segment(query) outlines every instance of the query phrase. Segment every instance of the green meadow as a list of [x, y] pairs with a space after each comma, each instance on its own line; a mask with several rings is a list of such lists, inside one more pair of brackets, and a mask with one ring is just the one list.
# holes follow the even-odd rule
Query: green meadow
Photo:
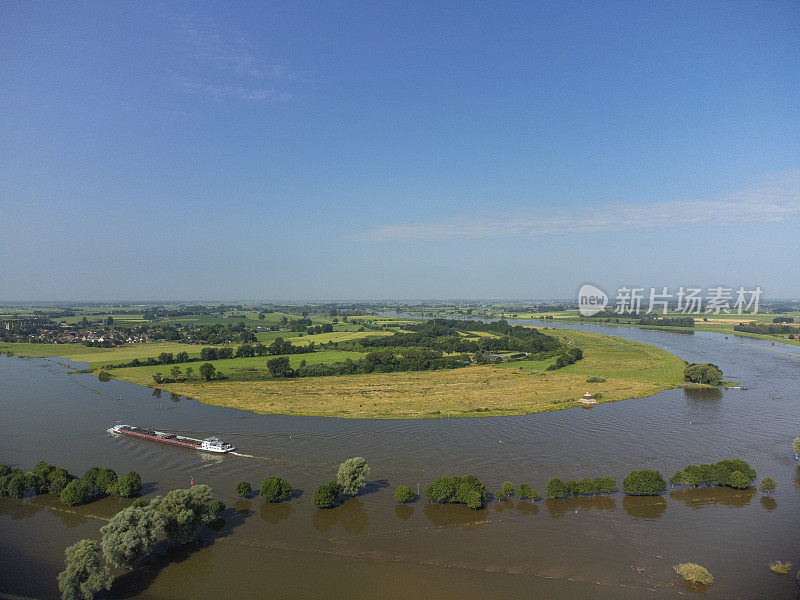
[[[244, 381], [270, 379], [271, 375], [266, 365], [268, 361], [276, 356], [261, 356], [263, 357], [237, 358], [209, 361], [218, 371], [222, 371], [229, 381]], [[194, 362], [112, 369], [107, 370], [112, 377], [143, 385], [154, 386], [153, 374], [160, 373], [165, 377], [170, 377], [170, 370], [177, 366], [183, 374], [188, 367], [193, 369], [195, 378], [199, 378], [198, 369], [203, 362]], [[344, 361], [349, 358], [355, 360], [363, 358], [364, 354], [356, 352], [331, 350], [333, 351], [317, 351], [309, 353], [288, 355], [291, 367], [298, 368], [302, 361], [312, 364], [330, 363]]]

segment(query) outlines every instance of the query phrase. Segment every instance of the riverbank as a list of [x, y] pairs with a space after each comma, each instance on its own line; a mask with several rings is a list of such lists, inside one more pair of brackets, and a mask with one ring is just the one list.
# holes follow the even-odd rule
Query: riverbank
[[[568, 330], [547, 332], [557, 336], [570, 346], [580, 347], [584, 353], [584, 359], [555, 371], [546, 370], [555, 359], [514, 361], [495, 365], [476, 365], [454, 370], [426, 371], [250, 381], [220, 381], [162, 384], [160, 388], [173, 393], [194, 398], [204, 403], [267, 414], [386, 419], [464, 417], [479, 417], [538, 413], [578, 406], [577, 399], [586, 392], [601, 396], [599, 403], [651, 396], [659, 391], [683, 385], [683, 360], [657, 347], [606, 335]], [[152, 382], [134, 369], [113, 372], [115, 378], [152, 387]], [[602, 378], [603, 382], [587, 383], [587, 377]], [[218, 368], [224, 369], [224, 361], [218, 361]]]

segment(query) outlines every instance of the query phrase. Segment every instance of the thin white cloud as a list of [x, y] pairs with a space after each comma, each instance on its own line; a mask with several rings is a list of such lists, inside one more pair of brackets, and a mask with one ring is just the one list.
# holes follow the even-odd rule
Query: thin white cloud
[[231, 97], [254, 102], [264, 101], [275, 102], [287, 102], [293, 99], [292, 94], [287, 92], [279, 92], [274, 89], [252, 88], [246, 86], [225, 84], [223, 85], [216, 85], [193, 81], [183, 78], [178, 78], [178, 86], [185, 91], [193, 93], [202, 93], [219, 98]]
[[774, 223], [800, 217], [800, 171], [774, 176], [766, 186], [740, 192], [720, 200], [691, 200], [563, 208], [537, 209], [535, 218], [514, 216], [505, 218], [459, 215], [441, 221], [383, 225], [349, 236], [353, 240], [371, 242], [426, 240], [474, 239], [623, 230], [648, 229], [671, 226], [724, 225], [747, 223]]
[[275, 79], [295, 79], [294, 75], [290, 73], [285, 65], [272, 63], [260, 55], [256, 46], [242, 32], [230, 32], [223, 34], [215, 23], [211, 22], [203, 27], [186, 18], [181, 20], [181, 27], [188, 42], [190, 51], [196, 59], [236, 75], [256, 78]]
[[284, 82], [279, 87], [285, 87], [297, 78], [284, 65], [272, 63], [260, 54], [256, 45], [240, 32], [227, 32], [223, 34], [213, 21], [200, 26], [185, 16], [179, 20], [185, 54], [190, 58], [193, 64], [186, 68], [193, 76], [179, 75], [176, 80], [178, 87], [187, 93], [200, 93], [219, 98], [233, 98], [254, 102], [287, 102], [296, 97], [292, 92], [264, 85], [267, 80]]

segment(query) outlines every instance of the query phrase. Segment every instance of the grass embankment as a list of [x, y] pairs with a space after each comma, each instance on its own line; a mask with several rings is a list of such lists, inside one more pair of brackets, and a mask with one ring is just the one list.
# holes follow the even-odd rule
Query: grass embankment
[[[569, 343], [583, 348], [585, 359], [555, 372], [544, 370], [554, 361], [519, 361], [498, 365], [472, 366], [451, 370], [302, 378], [264, 381], [221, 381], [163, 384], [159, 387], [175, 393], [196, 398], [205, 403], [242, 409], [258, 413], [373, 418], [425, 418], [527, 414], [578, 406], [577, 399], [586, 392], [603, 394], [602, 402], [649, 396], [659, 391], [681, 385], [684, 364], [681, 359], [655, 347], [599, 334], [560, 330], [556, 334]], [[585, 383], [588, 375], [606, 378], [604, 383]], [[311, 359], [316, 354], [292, 355], [291, 360]], [[113, 375], [121, 379], [132, 377], [118, 369]], [[218, 367], [227, 373], [224, 361], [218, 361]]]

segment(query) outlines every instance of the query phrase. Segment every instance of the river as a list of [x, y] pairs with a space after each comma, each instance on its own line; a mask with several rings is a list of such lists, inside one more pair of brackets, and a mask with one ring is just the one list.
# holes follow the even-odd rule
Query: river
[[[270, 416], [205, 405], [194, 400], [119, 381], [100, 382], [91, 374], [69, 374], [62, 361], [0, 356], [0, 462], [28, 470], [41, 459], [80, 473], [94, 464], [141, 472], [148, 497], [194, 483], [208, 483], [228, 506], [221, 521], [205, 531], [202, 544], [167, 553], [117, 580], [108, 597], [186, 599], [202, 596], [225, 598], [457, 598], [610, 598], [675, 597], [688, 591], [671, 570], [675, 563], [689, 561], [705, 565], [716, 577], [707, 598], [797, 598], [795, 576], [778, 576], [767, 568], [772, 559], [800, 563], [800, 474], [791, 449], [792, 438], [800, 436], [800, 361], [798, 348], [755, 339], [700, 332], [686, 334], [629, 328], [546, 324], [609, 334], [662, 347], [688, 361], [716, 363], [728, 380], [741, 382], [748, 390], [668, 390], [652, 397], [526, 416], [419, 420], [375, 420]], [[492, 502], [482, 511], [419, 502], [397, 507], [392, 494], [400, 483], [416, 487], [440, 475], [475, 473], [493, 491], [504, 481], [527, 482], [543, 494], [547, 479], [613, 476], [620, 482], [631, 469], [656, 468], [667, 476], [686, 465], [731, 457], [745, 458], [762, 477], [770, 474], [778, 483], [775, 493], [712, 488], [673, 490], [657, 498], [625, 498], [621, 493], [584, 499]], [[127, 503], [109, 498], [69, 511], [46, 496], [28, 500], [0, 499], [0, 592], [35, 598], [57, 598], [56, 573], [62, 568], [64, 547], [84, 537], [98, 538], [103, 521]], [[240, 455], [217, 456], [108, 434], [105, 429], [118, 422], [154, 427], [197, 437], [215, 433], [237, 446]], [[319, 511], [310, 505], [314, 487], [334, 477], [339, 462], [352, 456], [364, 456], [372, 467], [371, 483], [363, 493], [332, 510]], [[286, 477], [299, 494], [293, 501], [274, 505], [234, 498], [233, 486], [244, 478], [256, 487], [271, 474]]]

